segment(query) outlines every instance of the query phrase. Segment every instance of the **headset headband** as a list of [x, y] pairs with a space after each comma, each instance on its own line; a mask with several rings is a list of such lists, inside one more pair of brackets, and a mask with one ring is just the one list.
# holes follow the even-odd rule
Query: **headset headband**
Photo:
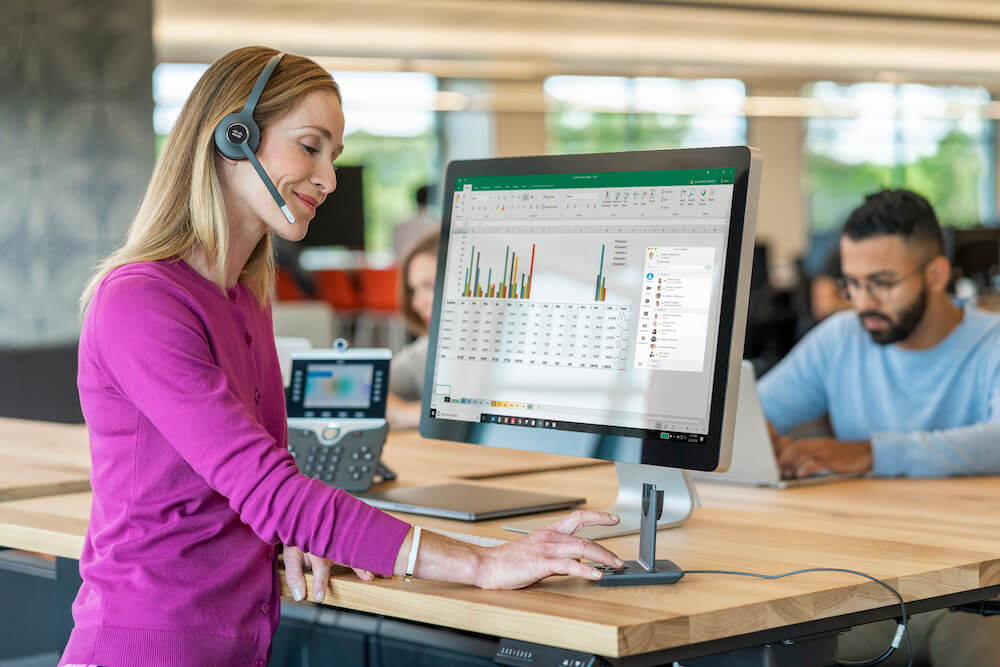
[[285, 54], [281, 51], [270, 58], [258, 78], [242, 111], [252, 113], [255, 108], [264, 89], [278, 63]]

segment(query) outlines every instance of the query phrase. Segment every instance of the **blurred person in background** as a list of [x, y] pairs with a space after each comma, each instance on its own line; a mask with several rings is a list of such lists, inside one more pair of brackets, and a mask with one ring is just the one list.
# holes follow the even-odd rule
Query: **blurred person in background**
[[[772, 429], [773, 443], [783, 477], [803, 477], [827, 471], [868, 473], [878, 477], [944, 477], [1000, 473], [1000, 316], [957, 304], [946, 291], [951, 273], [936, 214], [926, 199], [908, 190], [887, 190], [871, 195], [846, 219], [840, 242], [841, 268], [840, 291], [853, 310], [835, 313], [816, 326], [759, 384], [762, 407]], [[1000, 664], [1000, 616], [983, 616], [942, 610], [914, 614], [910, 620], [914, 656], [898, 650], [883, 664], [940, 667], [993, 667]], [[897, 625], [892, 620], [857, 627], [840, 638], [840, 658], [859, 661], [876, 654], [891, 641]], [[834, 437], [796, 438], [788, 434], [795, 426], [827, 414]], [[909, 492], [903, 484], [898, 493]]]
[[430, 189], [429, 185], [422, 185], [415, 192], [416, 212], [409, 218], [397, 224], [393, 231], [393, 253], [396, 259], [401, 262], [407, 252], [416, 241], [432, 231], [437, 231], [440, 227], [440, 220], [436, 219], [428, 213]]
[[812, 278], [810, 282], [810, 305], [811, 313], [816, 323], [821, 322], [831, 315], [842, 310], [848, 310], [852, 308], [851, 302], [845, 298], [840, 288], [839, 282], [842, 278], [840, 249], [838, 245], [830, 254], [820, 269]]
[[428, 331], [432, 312], [440, 232], [435, 229], [416, 240], [407, 250], [400, 267], [399, 303], [401, 312], [409, 329], [417, 338], [395, 355], [391, 363], [387, 409], [387, 417], [394, 428], [415, 428], [419, 425], [422, 393], [428, 350]]

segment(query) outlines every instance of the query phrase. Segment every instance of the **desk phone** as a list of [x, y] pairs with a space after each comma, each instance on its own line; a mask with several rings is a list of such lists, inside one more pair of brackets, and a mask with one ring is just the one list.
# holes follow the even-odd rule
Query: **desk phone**
[[354, 492], [365, 491], [371, 486], [376, 476], [390, 480], [396, 476], [379, 463], [388, 430], [385, 414], [391, 350], [378, 348], [349, 348], [339, 338], [337, 348], [295, 352], [291, 358], [291, 377], [286, 400], [289, 434], [288, 445], [300, 471], [331, 486]]

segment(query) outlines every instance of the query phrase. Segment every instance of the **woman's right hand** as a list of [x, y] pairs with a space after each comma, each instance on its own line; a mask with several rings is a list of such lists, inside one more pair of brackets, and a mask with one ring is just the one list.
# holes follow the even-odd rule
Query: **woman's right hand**
[[[313, 599], [318, 602], [323, 602], [328, 588], [332, 567], [339, 564], [332, 561], [313, 554], [305, 553], [293, 546], [286, 546], [283, 551], [283, 558], [286, 580], [294, 600], [299, 601], [306, 599], [306, 583], [304, 575], [305, 570], [311, 570], [313, 575]], [[352, 568], [359, 578], [366, 582], [374, 580], [375, 575], [369, 571], [358, 568]]]
[[548, 526], [519, 539], [499, 546], [482, 549], [475, 585], [485, 589], [512, 589], [523, 588], [551, 575], [573, 575], [592, 580], [601, 579], [601, 571], [581, 562], [581, 560], [597, 562], [616, 569], [624, 564], [615, 554], [592, 540], [573, 536], [583, 527], [594, 525], [617, 525], [619, 517], [605, 512], [578, 510]]

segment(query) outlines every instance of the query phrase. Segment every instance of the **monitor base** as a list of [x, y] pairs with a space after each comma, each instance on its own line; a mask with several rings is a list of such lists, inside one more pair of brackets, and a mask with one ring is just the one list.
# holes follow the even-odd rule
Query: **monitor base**
[[640, 533], [639, 553], [636, 560], [626, 562], [623, 568], [614, 568], [602, 565], [597, 565], [604, 573], [602, 578], [595, 583], [602, 586], [621, 586], [663, 584], [674, 584], [684, 576], [684, 571], [670, 560], [656, 560], [657, 522], [662, 515], [664, 494], [664, 490], [656, 488], [654, 484], [644, 483], [642, 487], [642, 515]]
[[[580, 530], [576, 535], [594, 540], [640, 533], [642, 514], [642, 489], [644, 483], [650, 483], [664, 491], [663, 508], [662, 514], [656, 524], [657, 530], [679, 526], [689, 518], [695, 506], [699, 503], [695, 487], [687, 471], [651, 465], [615, 462], [619, 485], [617, 497], [613, 505], [603, 510], [618, 515], [621, 521], [615, 526], [589, 526]], [[520, 533], [529, 533], [552, 524], [555, 519], [547, 517], [512, 522], [503, 526], [504, 530]]]
[[637, 561], [625, 561], [625, 566], [620, 570], [606, 570], [601, 578], [594, 583], [600, 586], [620, 586], [666, 584], [674, 584], [683, 577], [683, 570], [671, 561], [665, 560], [656, 560], [653, 570], [649, 570]]

